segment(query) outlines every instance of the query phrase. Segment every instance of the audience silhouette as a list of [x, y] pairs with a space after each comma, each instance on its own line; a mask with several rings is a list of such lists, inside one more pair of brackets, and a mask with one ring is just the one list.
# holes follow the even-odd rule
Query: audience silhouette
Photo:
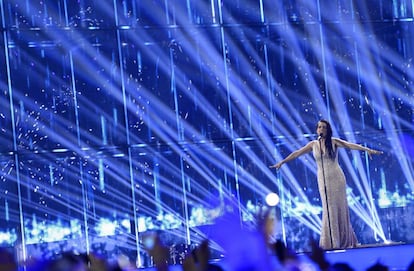
[[[225, 258], [219, 263], [211, 261], [210, 240], [206, 239], [200, 243], [197, 247], [186, 254], [181, 265], [182, 271], [293, 271], [362, 271], [353, 269], [349, 263], [343, 262], [329, 263], [326, 258], [325, 251], [319, 247], [315, 241], [311, 240], [312, 251], [307, 255], [299, 255], [290, 249], [280, 239], [270, 243], [266, 242], [271, 239], [266, 237], [269, 233], [266, 221], [270, 217], [266, 213], [262, 218], [257, 220], [257, 225], [247, 230], [242, 228], [238, 222], [232, 222], [231, 218], [222, 220], [215, 225], [216, 233], [213, 237], [218, 238], [219, 245], [225, 248]], [[4, 248], [0, 248], [0, 271], [112, 271], [138, 270], [133, 264], [122, 266], [116, 263], [110, 263], [106, 259], [94, 254], [79, 254], [72, 252], [64, 252], [52, 259], [40, 259], [29, 262], [18, 264], [12, 252]], [[170, 270], [169, 261], [169, 248], [162, 243], [158, 235], [153, 235], [154, 239], [150, 247], [146, 247], [146, 252], [152, 257], [155, 271], [165, 271]], [[378, 262], [363, 271], [389, 271], [390, 267]], [[414, 271], [414, 260], [407, 267], [406, 271]], [[224, 266], [221, 262], [225, 262]]]

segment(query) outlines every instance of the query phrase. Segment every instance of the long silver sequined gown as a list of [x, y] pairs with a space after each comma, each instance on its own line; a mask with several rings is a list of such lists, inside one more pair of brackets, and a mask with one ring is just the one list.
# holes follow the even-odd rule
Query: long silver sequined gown
[[318, 185], [323, 209], [322, 216], [322, 227], [319, 245], [324, 249], [340, 249], [344, 248], [355, 247], [357, 243], [356, 236], [350, 222], [349, 209], [346, 193], [346, 182], [344, 173], [338, 163], [338, 150], [334, 145], [334, 159], [331, 159], [327, 153], [323, 153], [321, 160], [321, 153], [320, 142], [316, 140], [314, 145], [313, 143], [313, 155], [317, 163], [318, 170], [317, 171]]

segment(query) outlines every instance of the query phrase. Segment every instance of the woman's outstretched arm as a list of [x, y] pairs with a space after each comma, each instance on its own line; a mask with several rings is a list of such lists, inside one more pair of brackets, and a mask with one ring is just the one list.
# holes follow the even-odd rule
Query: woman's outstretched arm
[[366, 147], [359, 144], [352, 143], [342, 139], [336, 138], [335, 137], [334, 142], [338, 147], [342, 147], [354, 150], [366, 151], [371, 158], [372, 153], [373, 154], [382, 154], [383, 152]]
[[279, 162], [275, 164], [270, 166], [270, 168], [274, 168], [278, 169], [285, 163], [295, 159], [300, 156], [304, 154], [308, 153], [312, 151], [312, 145], [315, 143], [312, 141], [310, 142], [301, 148], [291, 153], [285, 158]]

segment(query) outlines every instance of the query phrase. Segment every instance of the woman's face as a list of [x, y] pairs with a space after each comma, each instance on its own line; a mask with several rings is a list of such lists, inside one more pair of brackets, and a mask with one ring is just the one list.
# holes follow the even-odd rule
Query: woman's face
[[317, 134], [323, 137], [326, 137], [327, 133], [328, 125], [324, 122], [318, 122], [317, 128], [316, 131]]

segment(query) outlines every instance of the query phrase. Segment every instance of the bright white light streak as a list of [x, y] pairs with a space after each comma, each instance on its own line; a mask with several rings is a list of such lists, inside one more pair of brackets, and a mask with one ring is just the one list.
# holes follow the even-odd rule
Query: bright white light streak
[[105, 189], [105, 176], [104, 163], [102, 158], [100, 158], [99, 160], [98, 158], [98, 163], [99, 181], [99, 187], [101, 191], [104, 191]]
[[101, 129], [102, 139], [102, 143], [103, 145], [107, 145], [107, 142], [108, 144], [106, 129], [107, 131], [106, 122], [106, 121], [104, 117], [102, 116], [100, 117], [101, 123]]

